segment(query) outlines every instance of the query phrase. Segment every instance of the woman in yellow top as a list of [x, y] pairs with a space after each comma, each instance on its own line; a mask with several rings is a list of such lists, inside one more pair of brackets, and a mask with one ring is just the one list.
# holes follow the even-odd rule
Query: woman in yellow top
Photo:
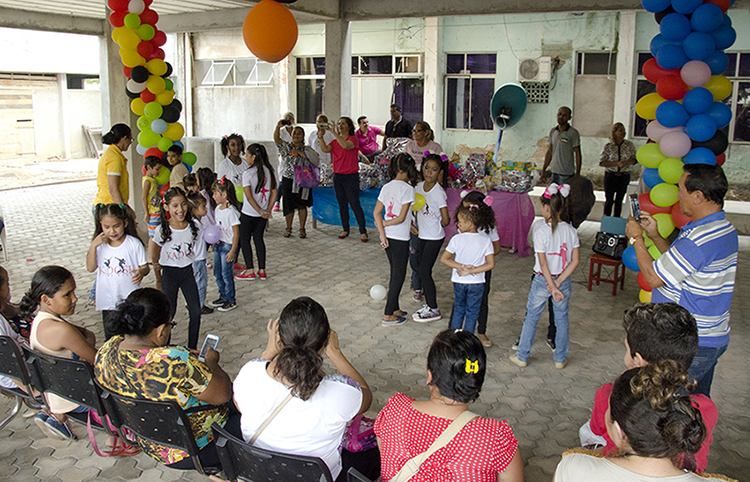
[[129, 197], [129, 177], [126, 165], [127, 161], [123, 153], [127, 151], [133, 141], [131, 129], [125, 124], [120, 123], [114, 125], [109, 132], [103, 135], [102, 142], [109, 145], [101, 157], [98, 165], [97, 182], [97, 193], [94, 200], [94, 204], [127, 204]]

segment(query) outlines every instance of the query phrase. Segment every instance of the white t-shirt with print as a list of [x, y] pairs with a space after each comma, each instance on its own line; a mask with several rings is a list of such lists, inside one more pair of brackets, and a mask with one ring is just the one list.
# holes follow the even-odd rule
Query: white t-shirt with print
[[[394, 180], [386, 184], [381, 190], [378, 199], [383, 205], [385, 209], [384, 220], [391, 220], [398, 217], [404, 204], [412, 204], [415, 200], [415, 190], [410, 184], [404, 181]], [[410, 230], [411, 218], [408, 214], [403, 222], [397, 225], [386, 226], [385, 231], [386, 237], [392, 239], [406, 241], [410, 240]]]
[[[2, 314], [0, 314], [0, 335], [7, 336], [20, 343], [21, 339], [18, 335], [12, 328], [8, 322]], [[0, 376], [0, 387], [7, 388], [19, 388], [10, 378], [4, 376]]]
[[[199, 261], [207, 259], [207, 244], [203, 238], [204, 231], [207, 226], [212, 225], [207, 214], [200, 219], [199, 223], [199, 232], [194, 251], [194, 261]], [[211, 210], [209, 209], [207, 212]]]
[[239, 165], [235, 165], [229, 158], [225, 158], [221, 163], [217, 171], [217, 180], [220, 180], [224, 177], [232, 182], [235, 187], [241, 185], [242, 181], [242, 175], [249, 167], [249, 166], [243, 157]]
[[130, 293], [141, 286], [132, 283], [132, 277], [140, 267], [147, 264], [146, 252], [140, 240], [130, 235], [125, 235], [125, 239], [120, 246], [113, 247], [106, 243], [99, 245], [96, 249], [97, 270], [96, 281], [96, 311], [115, 310], [118, 303], [125, 299]]
[[[258, 184], [258, 170], [260, 166], [255, 165], [243, 173], [242, 187], [249, 187], [253, 197], [263, 211], [267, 208], [270, 200], [271, 192], [271, 173], [266, 167], [262, 167], [264, 171], [265, 175], [265, 182], [259, 193], [255, 191]], [[242, 213], [248, 216], [255, 217], [261, 217], [261, 213], [258, 213], [249, 202], [245, 199], [242, 206]]]
[[417, 225], [419, 229], [419, 238], [427, 240], [439, 240], [445, 238], [445, 233], [442, 224], [442, 219], [441, 208], [447, 207], [447, 196], [443, 188], [439, 184], [435, 184], [429, 192], [425, 191], [424, 186], [424, 180], [416, 186], [416, 193], [420, 194], [425, 197], [425, 206], [417, 212]]
[[[335, 480], [342, 468], [339, 448], [348, 423], [359, 411], [362, 401], [362, 391], [358, 384], [349, 377], [339, 374], [326, 376], [311, 397], [306, 402], [296, 397], [292, 398], [260, 435], [254, 445], [263, 449], [307, 456], [320, 457], [329, 468]], [[243, 439], [249, 441], [261, 425], [290, 392], [289, 388], [270, 377], [266, 371], [268, 360], [256, 359], [245, 364], [233, 382], [234, 399], [241, 414], [241, 427]]]
[[[494, 255], [494, 250], [489, 237], [478, 233], [460, 233], [452, 237], [445, 250], [454, 254], [454, 260], [458, 263], [477, 267], [486, 263], [486, 255]], [[458, 276], [458, 270], [454, 268], [452, 271], [451, 281], [455, 283], [470, 284], [475, 284], [484, 283], [485, 279], [484, 272], [462, 276]]]
[[[559, 222], [553, 234], [551, 225], [543, 219], [538, 219], [533, 226], [533, 239], [534, 249], [536, 253], [545, 253], [548, 267], [552, 276], [561, 274], [572, 258], [572, 250], [579, 247], [579, 241], [577, 230], [571, 225], [566, 222]], [[535, 261], [534, 271], [538, 273], [542, 273], [541, 266], [537, 255]]]
[[217, 206], [215, 213], [215, 217], [216, 225], [221, 229], [221, 236], [220, 241], [232, 245], [234, 236], [233, 226], [240, 224], [239, 213], [235, 207], [230, 205], [230, 206], [223, 210], [221, 206]]
[[[181, 268], [191, 265], [194, 260], [198, 242], [202, 242], [202, 238], [194, 238], [190, 226], [177, 230], [170, 226], [171, 234], [171, 239], [165, 242], [161, 233], [161, 228], [160, 226], [155, 230], [153, 239], [154, 243], [162, 247], [159, 260], [159, 265]], [[198, 221], [193, 221], [200, 232], [200, 227]]]

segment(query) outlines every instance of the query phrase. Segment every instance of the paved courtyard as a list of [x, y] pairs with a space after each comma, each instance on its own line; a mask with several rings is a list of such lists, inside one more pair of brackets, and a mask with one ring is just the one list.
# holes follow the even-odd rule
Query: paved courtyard
[[[428, 397], [424, 373], [427, 349], [434, 335], [447, 326], [447, 319], [427, 325], [408, 321], [404, 326], [385, 328], [379, 325], [385, 301], [372, 301], [368, 289], [375, 284], [388, 285], [388, 262], [378, 242], [360, 243], [357, 237], [338, 240], [339, 227], [319, 225], [317, 231], [308, 226], [308, 239], [282, 238], [284, 223], [277, 213], [267, 233], [269, 281], [237, 281], [238, 310], [202, 317], [201, 337], [210, 332], [223, 336], [219, 346], [221, 364], [233, 378], [246, 361], [259, 356], [266, 342], [266, 325], [294, 296], [309, 295], [325, 307], [346, 355], [373, 389], [374, 399], [369, 416], [374, 417], [392, 395], [399, 391], [420, 399]], [[570, 351], [568, 367], [560, 372], [554, 368], [551, 352], [544, 342], [546, 328], [539, 329], [528, 368], [519, 369], [506, 359], [521, 328], [533, 260], [504, 251], [497, 258], [490, 301], [489, 337], [496, 344], [487, 350], [488, 371], [481, 397], [470, 408], [479, 414], [508, 421], [520, 442], [527, 482], [550, 481], [563, 450], [578, 445], [578, 428], [589, 418], [595, 390], [624, 371], [622, 312], [637, 301], [639, 289], [632, 271], [628, 274], [625, 290], [612, 297], [610, 284], [587, 290], [588, 257], [599, 224], [586, 222], [580, 228], [582, 266], [574, 273], [570, 313]], [[5, 215], [9, 260], [3, 263], [10, 273], [12, 299], [18, 302], [38, 267], [57, 263], [70, 269], [76, 277], [80, 301], [71, 322], [84, 325], [103, 339], [101, 316], [84, 302], [95, 276], [85, 271], [85, 257], [94, 228], [89, 209], [95, 193], [95, 182], [87, 181], [0, 192], [0, 203]], [[19, 416], [0, 434], [0, 478], [24, 481], [155, 480], [208, 480], [196, 473], [167, 469], [144, 454], [122, 458], [101, 458], [95, 455], [82, 426], [73, 426], [80, 440], [68, 443], [44, 437], [34, 423]], [[732, 316], [732, 344], [718, 365], [712, 393], [719, 410], [707, 471], [747, 480], [750, 473], [750, 371], [746, 368], [750, 355], [750, 327], [747, 322], [750, 300], [749, 238], [741, 238], [741, 249]], [[438, 263], [435, 269], [440, 309], [449, 314], [453, 296], [449, 269]], [[187, 343], [187, 312], [179, 308], [173, 343]], [[401, 297], [401, 307], [411, 313], [420, 306], [411, 300], [407, 282]], [[12, 407], [11, 401], [0, 396], [0, 418]], [[215, 281], [209, 280], [209, 300], [217, 296]], [[151, 273], [143, 283], [152, 287], [155, 281]], [[545, 315], [539, 327], [547, 325]]]

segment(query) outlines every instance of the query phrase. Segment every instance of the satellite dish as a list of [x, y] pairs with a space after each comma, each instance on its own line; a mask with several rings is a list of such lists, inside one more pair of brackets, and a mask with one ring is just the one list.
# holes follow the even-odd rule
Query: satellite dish
[[496, 160], [500, 144], [504, 130], [514, 126], [518, 123], [526, 110], [527, 102], [527, 95], [525, 90], [521, 85], [514, 83], [506, 83], [499, 88], [494, 94], [491, 101], [490, 110], [492, 120], [499, 128], [498, 138], [496, 143], [495, 156]]

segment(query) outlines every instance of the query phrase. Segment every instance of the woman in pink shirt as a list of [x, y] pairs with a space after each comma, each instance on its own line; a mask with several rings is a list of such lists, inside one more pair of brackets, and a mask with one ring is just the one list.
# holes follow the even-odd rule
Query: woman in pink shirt
[[404, 152], [408, 153], [415, 161], [416, 166], [419, 171], [421, 164], [425, 151], [428, 151], [432, 154], [441, 154], [443, 151], [442, 147], [434, 141], [434, 134], [429, 124], [424, 121], [420, 121], [415, 124], [413, 131], [413, 139], [409, 140], [405, 145]]

